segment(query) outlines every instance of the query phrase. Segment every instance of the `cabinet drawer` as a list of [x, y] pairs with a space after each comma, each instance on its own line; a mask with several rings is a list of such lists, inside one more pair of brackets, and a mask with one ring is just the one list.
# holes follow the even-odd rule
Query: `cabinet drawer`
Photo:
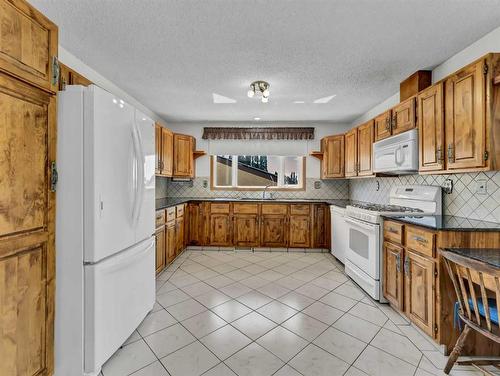
[[384, 221], [384, 239], [385, 239], [397, 244], [403, 244], [403, 240], [404, 224], [398, 223], [399, 222], [388, 221]]
[[176, 207], [171, 207], [166, 209], [166, 222], [169, 222], [175, 219], [176, 217]]
[[287, 211], [288, 205], [278, 204], [262, 204], [262, 214], [277, 214], [286, 215]]
[[210, 206], [210, 213], [229, 213], [230, 211], [230, 204], [228, 203], [211, 203]]
[[177, 205], [176, 208], [176, 218], [179, 218], [184, 216], [184, 213], [185, 205], [183, 204], [179, 205]]
[[406, 226], [406, 244], [407, 248], [411, 249], [429, 257], [435, 257], [435, 237], [433, 232], [422, 230], [414, 227], [410, 227]]
[[258, 214], [258, 204], [256, 203], [243, 203], [245, 204], [239, 203], [234, 203], [233, 206], [233, 212], [236, 214]]
[[165, 210], [158, 210], [160, 211], [156, 211], [155, 220], [155, 226], [158, 227], [164, 225], [165, 221]]
[[309, 215], [310, 213], [310, 205], [304, 204], [300, 205], [292, 204], [294, 205], [290, 205], [290, 214], [293, 215]]

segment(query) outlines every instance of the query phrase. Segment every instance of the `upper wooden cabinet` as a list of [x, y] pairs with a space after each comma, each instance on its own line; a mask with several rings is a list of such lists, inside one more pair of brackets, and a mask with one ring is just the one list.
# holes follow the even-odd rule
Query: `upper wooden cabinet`
[[372, 163], [372, 147], [374, 140], [374, 121], [370, 119], [370, 121], [362, 125], [358, 126], [357, 131], [357, 139], [358, 143], [357, 150], [357, 176], [369, 176], [373, 174]]
[[173, 148], [174, 152], [173, 167], [173, 176], [178, 177], [189, 178], [194, 177], [194, 155], [195, 141], [192, 136], [179, 134], [173, 134]]
[[162, 126], [157, 123], [155, 123], [155, 175], [159, 175], [161, 171], [162, 147], [162, 138], [161, 140], [162, 132]]
[[419, 145], [419, 171], [438, 171], [444, 169], [444, 157], [445, 153], [444, 140], [444, 113], [443, 90], [443, 84], [439, 83], [421, 92], [417, 97], [418, 117]]
[[155, 123], [155, 174], [160, 176], [171, 177], [173, 176], [173, 161], [174, 155], [173, 138], [173, 134], [168, 128], [162, 127], [159, 123]]
[[486, 61], [482, 60], [468, 66], [449, 77], [445, 81], [445, 126], [447, 149], [447, 169], [467, 169], [485, 166], [486, 130], [486, 108], [485, 104], [486, 92], [485, 78], [487, 71], [485, 71]]
[[330, 178], [344, 178], [344, 135], [327, 136], [321, 140], [321, 147], [323, 154], [321, 165], [321, 178], [325, 179]]
[[22, 80], [47, 91], [56, 92], [58, 88], [57, 53], [58, 47], [58, 27], [24, 0], [0, 0], [0, 47], [0, 70], [8, 73]]
[[413, 97], [408, 99], [396, 106], [392, 108], [391, 129], [391, 134], [394, 135], [407, 131], [416, 127], [416, 101], [415, 97]]
[[378, 141], [385, 138], [389, 137], [391, 134], [391, 110], [389, 110], [381, 114], [374, 119], [375, 137], [375, 141]]
[[358, 154], [357, 149], [358, 145], [357, 138], [358, 134], [357, 129], [352, 129], [345, 134], [345, 177], [350, 177], [357, 176], [357, 172]]

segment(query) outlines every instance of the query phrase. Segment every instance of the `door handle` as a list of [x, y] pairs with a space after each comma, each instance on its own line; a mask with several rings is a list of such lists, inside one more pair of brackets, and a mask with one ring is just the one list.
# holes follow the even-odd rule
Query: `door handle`
[[436, 159], [438, 164], [442, 164], [443, 162], [443, 154], [441, 146], [439, 146], [436, 150]]

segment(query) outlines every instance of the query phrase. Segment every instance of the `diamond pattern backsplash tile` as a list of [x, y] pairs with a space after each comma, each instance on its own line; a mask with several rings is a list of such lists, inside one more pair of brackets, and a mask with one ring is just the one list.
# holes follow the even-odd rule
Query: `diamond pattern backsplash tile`
[[[452, 179], [454, 187], [451, 194], [443, 194], [443, 214], [463, 217], [500, 223], [500, 172], [475, 173], [444, 175], [409, 175], [405, 176], [361, 179], [354, 179], [349, 181], [349, 199], [384, 204], [389, 203], [389, 194], [392, 187], [397, 185], [418, 184], [443, 186], [446, 179]], [[486, 184], [486, 193], [477, 192], [478, 185]]]
[[[206, 198], [210, 197], [251, 198], [258, 198], [262, 197], [262, 191], [223, 191], [219, 190], [215, 191], [210, 190], [210, 182], [209, 177], [198, 177], [191, 181], [181, 182], [174, 182], [164, 178], [156, 178], [156, 198], [169, 197], [195, 197]], [[348, 199], [349, 191], [349, 184], [347, 180], [326, 180], [322, 181], [318, 179], [310, 178], [306, 178], [306, 191], [278, 191], [273, 193], [275, 198], [287, 198], [328, 199]], [[314, 183], [319, 181], [319, 188], [315, 188]]]

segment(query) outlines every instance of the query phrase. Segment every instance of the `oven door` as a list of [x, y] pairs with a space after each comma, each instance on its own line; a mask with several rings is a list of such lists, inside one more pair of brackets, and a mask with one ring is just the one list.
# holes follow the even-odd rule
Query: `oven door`
[[348, 243], [346, 257], [349, 261], [372, 278], [379, 281], [380, 275], [380, 225], [369, 223], [348, 217], [346, 217], [345, 222], [347, 226], [348, 236]]

